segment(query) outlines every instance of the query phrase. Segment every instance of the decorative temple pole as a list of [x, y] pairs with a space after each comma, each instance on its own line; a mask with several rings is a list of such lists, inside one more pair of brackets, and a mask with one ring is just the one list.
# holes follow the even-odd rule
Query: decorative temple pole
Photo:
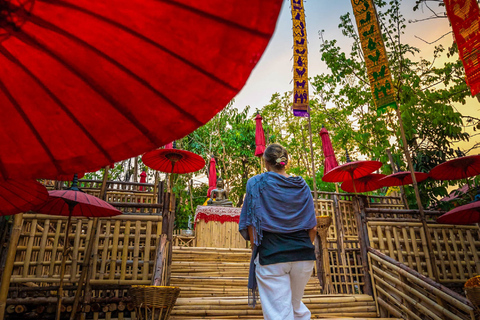
[[377, 111], [379, 115], [384, 112], [389, 108], [395, 109], [399, 124], [404, 152], [412, 178], [414, 188], [423, 227], [427, 240], [429, 258], [432, 264], [433, 274], [436, 281], [439, 281], [437, 266], [433, 249], [431, 236], [427, 225], [410, 154], [407, 143], [401, 113], [397, 104], [398, 96], [396, 97], [393, 85], [392, 76], [389, 68], [388, 59], [379, 24], [375, 7], [373, 0], [351, 1], [360, 38], [362, 50], [365, 57], [365, 61], [373, 98]]

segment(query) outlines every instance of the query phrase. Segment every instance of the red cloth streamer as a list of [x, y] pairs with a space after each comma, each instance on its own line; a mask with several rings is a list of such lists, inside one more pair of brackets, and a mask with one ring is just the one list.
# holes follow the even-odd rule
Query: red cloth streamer
[[210, 161], [209, 176], [209, 188], [207, 193], [207, 197], [210, 197], [211, 193], [212, 190], [216, 188], [216, 182], [217, 178], [216, 173], [216, 162], [213, 156]]
[[263, 154], [265, 150], [265, 144], [266, 146], [264, 132], [262, 124], [262, 118], [260, 114], [257, 114], [255, 119], [256, 123], [256, 132], [255, 139], [256, 145], [255, 156], [259, 157], [263, 156]]
[[459, 55], [465, 70], [467, 83], [470, 87], [471, 93], [474, 96], [480, 93], [480, 11], [476, 0], [444, 0], [445, 5], [448, 17], [450, 21], [459, 51]]
[[240, 216], [220, 215], [211, 214], [207, 214], [199, 212], [196, 216], [195, 222], [195, 226], [193, 227], [196, 227], [196, 222], [200, 220], [204, 220], [205, 222], [216, 221], [221, 222], [222, 224], [226, 222], [234, 222], [239, 223], [239, 220]]
[[320, 132], [320, 133], [320, 134], [322, 142], [322, 148], [324, 155], [325, 159], [324, 170], [324, 175], [334, 168], [338, 166], [338, 165], [329, 135], [328, 131], [323, 126]]

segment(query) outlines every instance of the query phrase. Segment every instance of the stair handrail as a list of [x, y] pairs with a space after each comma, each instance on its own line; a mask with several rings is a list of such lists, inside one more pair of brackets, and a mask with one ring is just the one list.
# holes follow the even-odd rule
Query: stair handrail
[[[373, 286], [375, 299], [378, 307], [397, 317], [405, 319], [431, 319], [466, 320], [475, 320], [475, 307], [468, 299], [390, 257], [369, 246], [368, 251], [370, 263], [370, 273], [373, 278]], [[432, 299], [423, 293], [430, 292]], [[407, 284], [408, 280], [414, 287]], [[389, 301], [384, 301], [385, 297]]]

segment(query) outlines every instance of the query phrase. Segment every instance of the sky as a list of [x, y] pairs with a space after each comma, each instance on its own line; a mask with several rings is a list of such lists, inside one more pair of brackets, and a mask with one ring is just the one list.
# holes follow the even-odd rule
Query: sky
[[[282, 93], [293, 89], [292, 79], [293, 75], [293, 47], [292, 25], [289, 0], [285, 0], [278, 20], [275, 32], [265, 52], [243, 88], [235, 98], [234, 106], [240, 110], [249, 105], [251, 113], [269, 103], [272, 94], [277, 92]], [[328, 71], [325, 64], [321, 60], [319, 31], [324, 30], [323, 37], [326, 41], [336, 39], [338, 43], [346, 52], [350, 52], [350, 41], [339, 31], [340, 16], [348, 12], [353, 16], [351, 2], [347, 0], [338, 1], [318, 0], [304, 0], [308, 43], [309, 78]], [[427, 58], [432, 55], [435, 45], [430, 45], [415, 37], [421, 38], [428, 42], [432, 42], [451, 30], [447, 18], [413, 23], [408, 23], [404, 38], [408, 43], [421, 49], [420, 56]], [[402, 12], [407, 21], [426, 18], [432, 15], [427, 8], [413, 12], [414, 0], [403, 0], [402, 5]], [[454, 105], [462, 114], [480, 117], [480, 104], [476, 99], [470, 98], [466, 105]], [[437, 43], [447, 47], [452, 43], [453, 37], [450, 33]], [[480, 141], [480, 137], [476, 136], [467, 143], [459, 143], [458, 146], [464, 149]], [[443, 12], [443, 10], [432, 7], [437, 12]]]

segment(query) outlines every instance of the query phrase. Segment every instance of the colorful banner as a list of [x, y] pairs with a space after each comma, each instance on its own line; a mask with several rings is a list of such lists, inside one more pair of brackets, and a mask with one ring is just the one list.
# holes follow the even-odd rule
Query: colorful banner
[[391, 107], [396, 108], [395, 95], [385, 47], [383, 41], [381, 31], [377, 20], [376, 11], [372, 0], [351, 0], [363, 51], [365, 59], [367, 71], [371, 87], [374, 102], [378, 113], [385, 111], [387, 107]]
[[450, 20], [459, 52], [459, 56], [463, 63], [466, 75], [466, 80], [473, 96], [477, 95], [480, 91], [480, 11], [476, 0], [444, 0], [448, 18]]
[[294, 97], [293, 102], [293, 112], [295, 116], [300, 116], [304, 117], [309, 115], [309, 110], [308, 69], [308, 57], [306, 27], [303, 0], [291, 0], [291, 6], [293, 26], [294, 50], [294, 75], [293, 79], [294, 85], [293, 93]]

